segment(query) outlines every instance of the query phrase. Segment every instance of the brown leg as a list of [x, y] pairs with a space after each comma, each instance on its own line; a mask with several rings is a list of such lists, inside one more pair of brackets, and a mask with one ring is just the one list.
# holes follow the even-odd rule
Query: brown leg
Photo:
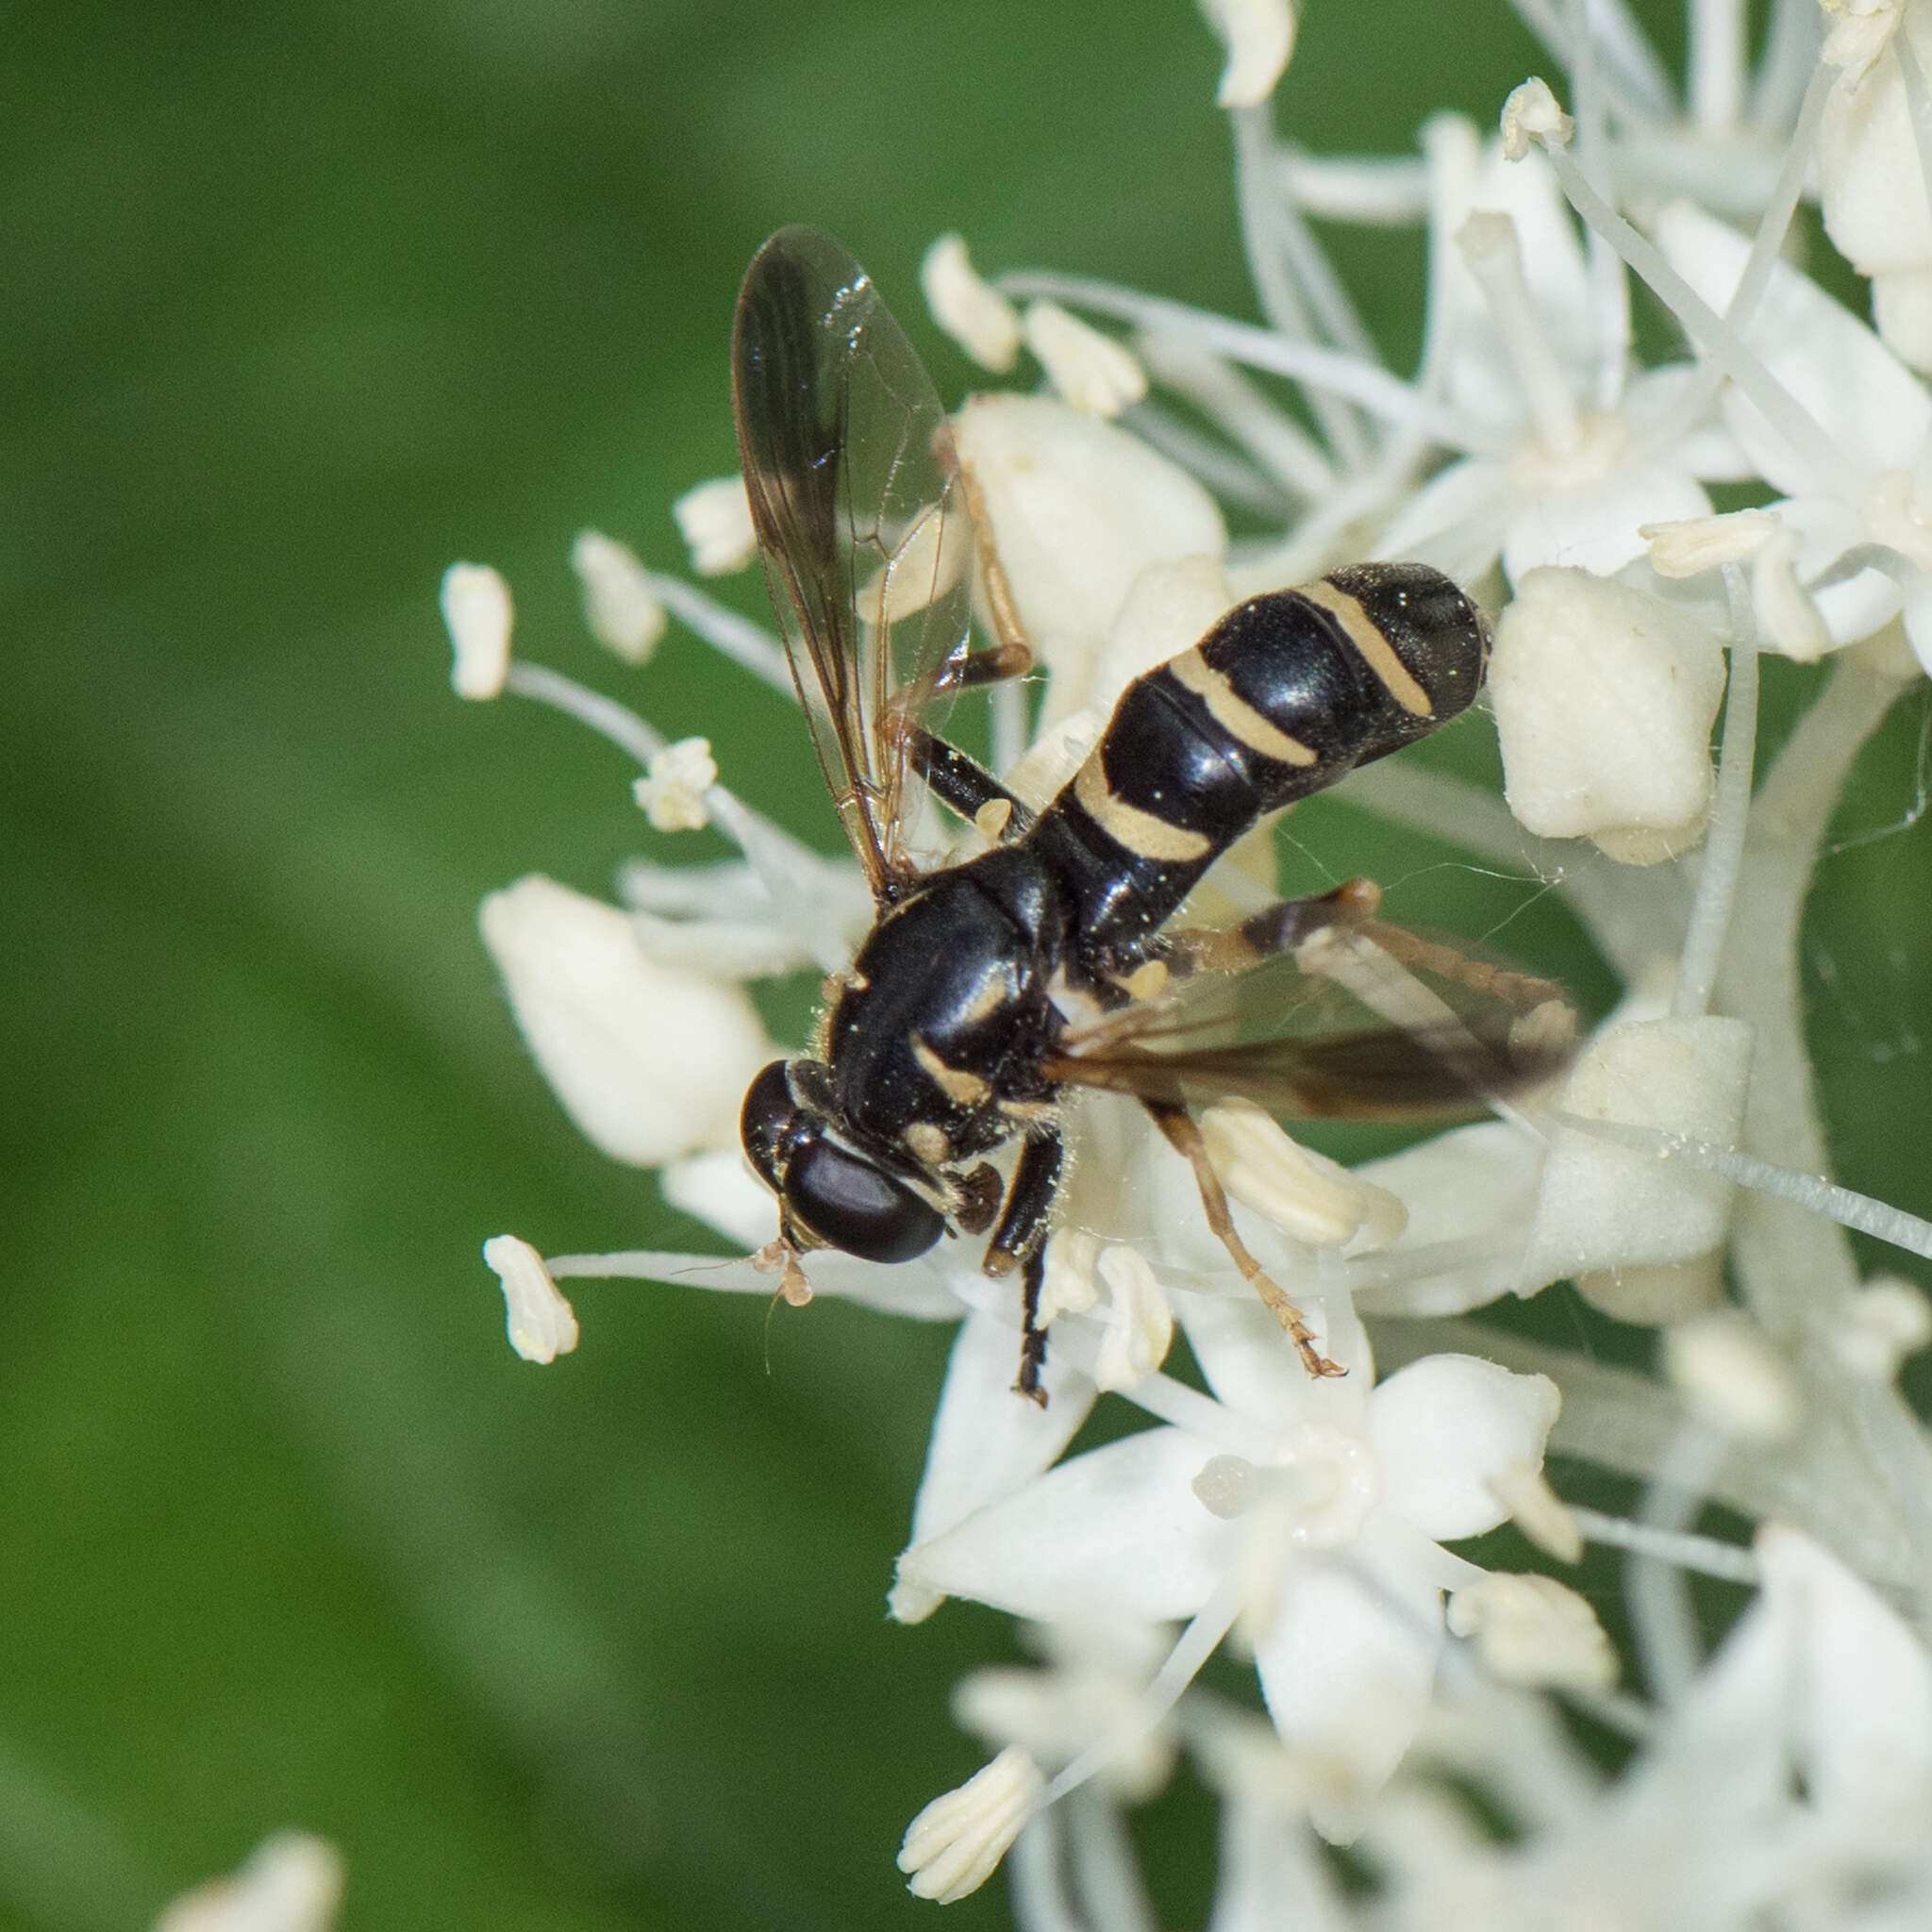
[[1020, 1364], [1014, 1391], [1045, 1409], [1049, 1399], [1040, 1378], [1046, 1360], [1047, 1332], [1038, 1325], [1038, 1315], [1044, 1268], [1044, 1243], [1034, 1249], [1024, 1259], [1023, 1277], [1023, 1319]]
[[997, 675], [1022, 675], [1033, 663], [1033, 653], [994, 542], [983, 493], [970, 468], [958, 457], [956, 447], [952, 453], [973, 524], [977, 557], [985, 586], [989, 611], [999, 644], [999, 652], [975, 655], [1000, 658], [1006, 667]]
[[1184, 1107], [1159, 1102], [1142, 1101], [1166, 1138], [1191, 1166], [1210, 1229], [1221, 1241], [1241, 1274], [1290, 1335], [1310, 1374], [1320, 1377], [1342, 1375], [1347, 1370], [1323, 1356], [1301, 1312], [1246, 1248], [1233, 1226], [1225, 1193], [1212, 1168], [1201, 1132]]

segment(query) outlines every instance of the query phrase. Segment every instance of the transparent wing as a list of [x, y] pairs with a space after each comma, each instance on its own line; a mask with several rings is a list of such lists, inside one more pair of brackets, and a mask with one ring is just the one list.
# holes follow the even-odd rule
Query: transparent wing
[[1575, 1013], [1562, 989], [1467, 950], [1375, 920], [1329, 928], [1295, 949], [1237, 971], [1195, 973], [1063, 1040], [1044, 1069], [1051, 1078], [1191, 1107], [1240, 1095], [1285, 1115], [1404, 1120], [1462, 1114], [1520, 1093], [1561, 1072], [1575, 1053]]
[[935, 729], [969, 645], [973, 533], [947, 419], [921, 360], [862, 268], [838, 242], [814, 228], [792, 226], [775, 233], [753, 258], [738, 297], [732, 352], [734, 410], [743, 475], [774, 608], [826, 783], [876, 897], [891, 897], [902, 863], [898, 835], [909, 750], [899, 721], [917, 717]]

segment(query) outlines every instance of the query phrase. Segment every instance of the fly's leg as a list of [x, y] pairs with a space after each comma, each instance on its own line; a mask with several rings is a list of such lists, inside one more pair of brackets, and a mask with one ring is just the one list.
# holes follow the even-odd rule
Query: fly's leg
[[1034, 814], [973, 758], [909, 720], [897, 719], [893, 726], [908, 746], [909, 764], [942, 803], [991, 839], [1006, 843], [1023, 835], [1034, 823]]
[[1000, 1220], [988, 1247], [983, 1265], [988, 1275], [1002, 1277], [1021, 1266], [1023, 1293], [1021, 1357], [1015, 1391], [1043, 1407], [1048, 1400], [1040, 1379], [1046, 1358], [1047, 1336], [1038, 1320], [1048, 1224], [1063, 1162], [1063, 1145], [1057, 1130], [1043, 1127], [1031, 1132], [1024, 1141]]
[[1210, 1229], [1219, 1239], [1242, 1275], [1285, 1329], [1298, 1350], [1309, 1374], [1319, 1377], [1345, 1374], [1345, 1369], [1322, 1355], [1301, 1310], [1268, 1274], [1241, 1240], [1234, 1227], [1224, 1191], [1211, 1165], [1200, 1129], [1183, 1106], [1148, 1100], [1142, 1102], [1167, 1140], [1191, 1164]]
[[1186, 928], [1163, 936], [1155, 954], [1174, 973], [1243, 971], [1277, 955], [1293, 952], [1321, 930], [1356, 930], [1373, 920], [1379, 905], [1380, 888], [1371, 879], [1357, 876], [1324, 894], [1279, 901], [1230, 928]]

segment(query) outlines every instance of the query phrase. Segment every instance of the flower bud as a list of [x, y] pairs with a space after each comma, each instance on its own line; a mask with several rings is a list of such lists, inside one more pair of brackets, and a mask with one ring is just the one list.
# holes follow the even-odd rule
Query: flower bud
[[1717, 640], [1689, 617], [1643, 592], [1580, 570], [1547, 567], [1527, 572], [1498, 626], [1488, 679], [1505, 766], [1506, 795], [1512, 813], [1528, 830], [1550, 839], [1589, 836], [1611, 858], [1626, 863], [1652, 863], [1694, 846], [1703, 837], [1714, 791], [1708, 741], [1725, 676]]
[[[1592, 1271], [1689, 1261], [1723, 1245], [1733, 1189], [1726, 1178], [1669, 1158], [1666, 1143], [1654, 1150], [1628, 1146], [1573, 1128], [1559, 1128], [1552, 1140], [1524, 1268], [1525, 1288]], [[1740, 1133], [1749, 1071], [1752, 1031], [1744, 1022], [1714, 1015], [1615, 1025], [1598, 1036], [1575, 1065], [1557, 1106], [1565, 1112], [1728, 1148]]]

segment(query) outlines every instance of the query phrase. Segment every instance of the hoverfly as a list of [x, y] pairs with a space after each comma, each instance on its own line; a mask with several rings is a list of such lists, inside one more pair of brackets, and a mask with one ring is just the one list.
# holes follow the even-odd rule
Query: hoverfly
[[[876, 923], [845, 973], [831, 979], [814, 1052], [765, 1067], [741, 1108], [742, 1145], [781, 1205], [781, 1237], [764, 1257], [795, 1280], [798, 1252], [825, 1245], [888, 1263], [918, 1257], [947, 1232], [989, 1237], [983, 1267], [1024, 1286], [1020, 1391], [1038, 1399], [1046, 1340], [1036, 1320], [1046, 1241], [1064, 1160], [1057, 1099], [1078, 1084], [1135, 1095], [1193, 1171], [1211, 1226], [1318, 1375], [1336, 1374], [1299, 1311], [1238, 1239], [1192, 1109], [1239, 1094], [1283, 1112], [1388, 1117], [1456, 1110], [1553, 1072], [1566, 1029], [1547, 1024], [1557, 987], [1474, 962], [1374, 921], [1375, 888], [1360, 879], [1321, 897], [1284, 900], [1229, 930], [1169, 929], [1188, 891], [1257, 820], [1424, 735], [1468, 707], [1482, 683], [1489, 639], [1478, 610], [1447, 577], [1421, 563], [1362, 564], [1240, 604], [1190, 650], [1129, 684], [1079, 771], [1037, 815], [939, 732], [949, 701], [964, 689], [1025, 672], [1031, 658], [942, 408], [917, 354], [859, 264], [827, 234], [794, 225], [773, 236], [752, 260], [737, 301], [731, 363], [741, 463], [773, 602], [826, 784], [877, 904]], [[1310, 948], [1343, 936], [1441, 979], [1457, 997], [1426, 1023], [1291, 1031], [1308, 1003]], [[922, 871], [905, 848], [912, 780], [994, 841], [975, 858]], [[970, 622], [976, 570], [998, 641], [974, 649]], [[985, 1157], [1018, 1140], [1009, 1180]]]

